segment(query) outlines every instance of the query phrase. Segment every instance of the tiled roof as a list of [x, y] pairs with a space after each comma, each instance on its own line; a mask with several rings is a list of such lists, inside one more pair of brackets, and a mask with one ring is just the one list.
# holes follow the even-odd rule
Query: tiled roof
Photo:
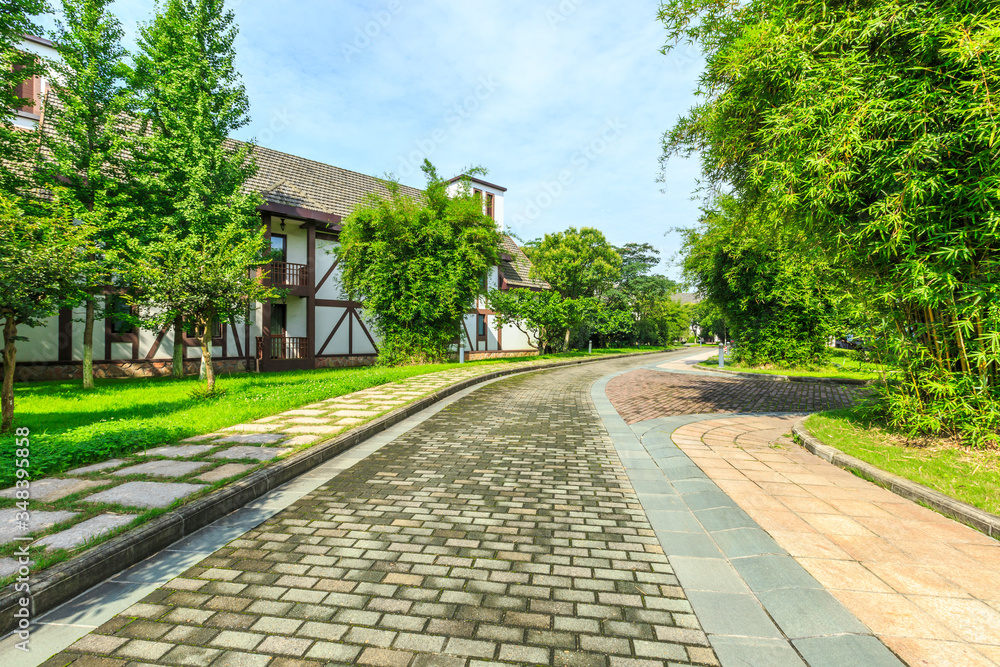
[[500, 266], [504, 280], [512, 287], [521, 288], [550, 289], [551, 287], [547, 282], [530, 276], [532, 264], [526, 255], [510, 236], [502, 235], [502, 252], [513, 259], [509, 260], [502, 260]]
[[[371, 193], [389, 195], [385, 180], [259, 146], [255, 150], [259, 171], [247, 184], [249, 188], [258, 191], [267, 199], [275, 203], [292, 205], [346, 217], [361, 204], [366, 195]], [[408, 186], [400, 185], [400, 193], [415, 198], [423, 197], [422, 191]], [[287, 200], [297, 196], [309, 200], [312, 204], [297, 204]]]
[[700, 302], [701, 300], [700, 296], [696, 293], [675, 293], [672, 298], [679, 303], [683, 305], [686, 304], [695, 304]]

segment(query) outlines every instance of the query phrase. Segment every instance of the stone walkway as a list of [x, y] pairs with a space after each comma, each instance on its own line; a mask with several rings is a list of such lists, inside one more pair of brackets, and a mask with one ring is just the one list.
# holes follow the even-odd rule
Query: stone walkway
[[808, 571], [908, 664], [932, 667], [995, 667], [1000, 664], [1000, 542], [859, 478], [815, 456], [783, 437], [790, 431], [793, 418], [738, 418], [696, 422], [674, 430], [672, 439], [704, 472]]
[[[450, 385], [497, 370], [497, 364], [478, 364], [414, 377], [325, 400], [254, 421], [186, 439], [180, 443], [138, 451], [135, 455], [104, 461], [31, 482], [31, 510], [26, 524], [21, 517], [21, 511], [13, 507], [0, 509], [0, 547], [28, 535], [35, 538], [30, 544], [33, 559], [45, 552], [63, 548], [69, 551], [92, 545], [94, 539], [142, 522], [144, 515], [183, 500], [196, 498], [224, 483], [230, 483], [295, 452], [331, 438], [355, 426]], [[12, 575], [19, 567], [16, 558], [0, 557], [0, 579]], [[544, 362], [533, 359], [506, 363], [501, 368], [530, 367]], [[16, 488], [0, 490], [0, 497], [15, 498]]]
[[47, 662], [49, 666], [116, 667], [132, 662], [183, 665], [282, 667], [339, 664], [459, 667], [494, 663], [632, 667], [718, 664], [632, 488], [614, 448], [589, 399], [588, 386], [599, 377], [637, 364], [627, 359], [512, 378], [487, 386], [450, 406], [164, 586]]

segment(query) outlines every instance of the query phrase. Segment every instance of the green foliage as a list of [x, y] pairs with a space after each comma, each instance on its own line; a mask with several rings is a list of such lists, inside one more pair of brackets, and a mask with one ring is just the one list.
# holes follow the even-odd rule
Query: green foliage
[[0, 433], [12, 428], [14, 408], [13, 380], [16, 366], [16, 341], [25, 339], [16, 333], [19, 326], [35, 327], [40, 325], [63, 306], [78, 303], [87, 284], [80, 278], [90, 273], [93, 231], [88, 225], [75, 223], [71, 208], [59, 206], [58, 201], [49, 207], [49, 215], [43, 217], [24, 214], [19, 201], [0, 194], [0, 295], [0, 322], [3, 326], [3, 387], [0, 399], [2, 414]]
[[686, 277], [710, 303], [716, 306], [732, 329], [732, 335], [738, 342], [733, 359], [751, 366], [776, 365], [793, 366], [822, 364], [829, 352], [828, 343], [836, 329], [837, 314], [835, 293], [838, 285], [823, 256], [799, 247], [793, 247], [778, 234], [740, 232], [736, 201], [720, 197], [718, 209], [705, 212], [700, 229], [684, 230], [683, 266]]
[[536, 291], [520, 288], [505, 291], [494, 289], [489, 292], [488, 301], [500, 327], [511, 324], [526, 334], [540, 352], [545, 352], [564, 347], [565, 332], [582, 323], [587, 317], [597, 315], [600, 310], [598, 302], [594, 299], [573, 299], [565, 298], [556, 290], [544, 290]]
[[598, 229], [585, 227], [578, 229], [571, 227], [565, 231], [546, 235], [541, 239], [525, 244], [524, 249], [533, 264], [532, 276], [546, 281], [565, 298], [574, 299], [597, 296], [612, 286], [620, 278], [622, 259]]
[[27, 79], [44, 71], [44, 66], [34, 55], [22, 51], [18, 48], [23, 34], [40, 34], [38, 29], [31, 17], [44, 13], [48, 9], [44, 0], [0, 0], [0, 163], [4, 164], [0, 171], [0, 194], [9, 197], [22, 195], [30, 184], [29, 175], [25, 170], [10, 168], [10, 165], [27, 165], [29, 153], [33, 145], [30, 134], [16, 128], [12, 121], [17, 109], [27, 105], [30, 101], [16, 96], [16, 87]]
[[[729, 190], [754, 219], [805, 231], [809, 242], [846, 271], [859, 302], [879, 320], [873, 342], [904, 370], [905, 380], [892, 385], [888, 409], [893, 423], [920, 431], [960, 433], [977, 444], [1000, 440], [995, 430], [970, 429], [971, 415], [998, 412], [996, 389], [1000, 381], [1000, 165], [996, 152], [1000, 81], [1000, 6], [968, 0], [899, 0], [893, 2], [834, 5], [775, 0], [723, 5], [709, 0], [669, 0], [660, 9], [672, 37], [700, 43], [709, 60], [699, 86], [703, 101], [665, 137], [665, 158], [676, 152], [699, 151], [706, 183], [712, 191]], [[972, 409], [955, 413], [949, 396], [960, 395]]]
[[[402, 194], [397, 183], [387, 182], [388, 196], [371, 195], [344, 222], [337, 253], [343, 270], [342, 283], [352, 298], [363, 302], [365, 313], [372, 319], [382, 341], [378, 359], [384, 364], [421, 363], [446, 359], [460, 331], [462, 319], [477, 296], [483, 294], [482, 279], [499, 261], [500, 235], [493, 220], [483, 213], [481, 199], [473, 196], [467, 180], [453, 197], [448, 195], [447, 182], [441, 179], [432, 165], [426, 160], [422, 168], [428, 179], [424, 200], [416, 201]], [[475, 168], [470, 174], [486, 173]]]

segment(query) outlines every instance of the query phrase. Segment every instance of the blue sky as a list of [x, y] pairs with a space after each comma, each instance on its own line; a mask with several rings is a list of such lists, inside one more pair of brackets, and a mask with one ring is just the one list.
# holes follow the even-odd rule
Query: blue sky
[[[667, 56], [660, 54], [666, 32], [656, 20], [657, 0], [611, 3], [594, 0], [373, 0], [300, 0], [293, 2], [230, 0], [240, 29], [237, 60], [251, 103], [253, 122], [237, 136], [279, 150], [372, 175], [396, 174], [404, 184], [422, 188], [425, 180], [417, 167], [426, 154], [444, 175], [454, 175], [470, 164], [488, 168], [487, 180], [508, 188], [505, 199], [507, 226], [524, 240], [577, 225], [600, 228], [612, 243], [649, 242], [667, 259], [677, 251], [677, 236], [663, 236], [671, 228], [696, 222], [698, 206], [691, 198], [699, 171], [696, 159], [671, 161], [664, 183], [657, 183], [661, 135], [696, 101], [693, 92], [703, 62], [698, 52], [682, 46]], [[118, 0], [113, 7], [131, 40], [137, 21], [150, 19], [153, 5], [149, 0]], [[674, 276], [677, 271], [663, 264], [660, 269]]]

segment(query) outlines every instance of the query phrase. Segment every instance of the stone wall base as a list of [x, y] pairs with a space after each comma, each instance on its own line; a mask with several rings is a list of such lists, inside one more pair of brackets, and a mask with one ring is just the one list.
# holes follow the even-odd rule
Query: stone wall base
[[333, 368], [352, 367], [369, 366], [374, 365], [377, 361], [377, 355], [355, 355], [353, 356], [323, 357], [316, 357], [315, 362], [315, 368]]
[[[95, 377], [100, 378], [152, 377], [168, 376], [172, 374], [173, 360], [142, 360], [140, 361], [98, 362], [93, 363]], [[82, 375], [82, 364], [78, 362], [62, 364], [16, 364], [15, 380], [20, 382], [48, 380], [80, 379]], [[214, 366], [217, 374], [243, 373], [247, 371], [245, 359], [215, 361]], [[200, 360], [185, 360], [184, 365], [184, 375], [197, 375], [200, 370]]]

